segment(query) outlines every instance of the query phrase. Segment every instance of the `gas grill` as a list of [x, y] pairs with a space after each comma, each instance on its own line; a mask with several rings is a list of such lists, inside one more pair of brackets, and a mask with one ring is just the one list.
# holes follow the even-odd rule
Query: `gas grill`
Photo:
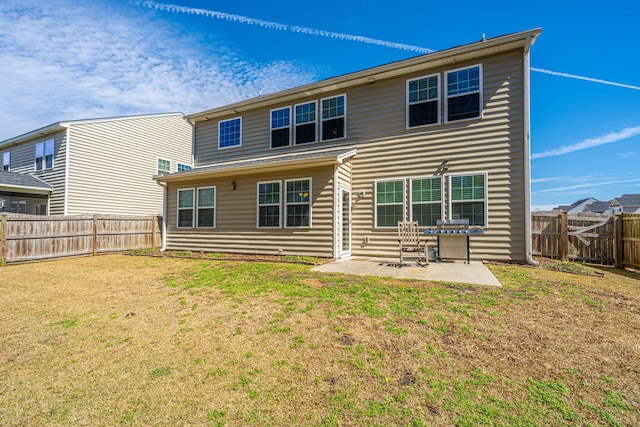
[[451, 221], [437, 220], [435, 228], [430, 228], [423, 231], [426, 236], [432, 235], [437, 237], [437, 253], [440, 258], [465, 259], [470, 263], [470, 236], [484, 234], [484, 229], [480, 227], [469, 227], [469, 223], [468, 219], [456, 219]]

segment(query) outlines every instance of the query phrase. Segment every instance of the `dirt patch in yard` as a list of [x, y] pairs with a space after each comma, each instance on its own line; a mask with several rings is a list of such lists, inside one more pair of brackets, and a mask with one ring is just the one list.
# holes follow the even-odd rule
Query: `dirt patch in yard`
[[489, 266], [504, 287], [467, 286], [311, 272], [307, 265], [111, 255], [5, 267], [0, 270], [0, 425], [485, 425], [640, 425], [640, 274], [599, 268], [602, 278], [513, 266]]

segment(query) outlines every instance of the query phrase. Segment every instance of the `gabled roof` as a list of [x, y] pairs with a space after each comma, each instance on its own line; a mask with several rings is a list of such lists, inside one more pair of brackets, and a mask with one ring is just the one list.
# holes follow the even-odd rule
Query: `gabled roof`
[[208, 177], [238, 176], [243, 174], [307, 168], [335, 164], [340, 164], [346, 159], [355, 156], [357, 150], [351, 147], [346, 148], [330, 148], [318, 150], [296, 152], [235, 160], [196, 167], [191, 170], [153, 177], [160, 182], [170, 182], [183, 181]]
[[561, 205], [553, 209], [553, 210], [557, 210], [565, 212], [567, 212], [590, 200], [594, 201], [592, 202], [597, 202], [598, 200], [592, 197], [587, 198], [581, 199], [577, 201], [570, 205]]
[[0, 171], [0, 191], [7, 192], [18, 192], [29, 193], [46, 194], [52, 191], [53, 187], [40, 179], [31, 175], [21, 173]]
[[612, 204], [613, 206], [614, 202], [616, 205], [623, 206], [640, 206], [640, 194], [624, 194], [620, 197], [616, 198], [613, 199]]
[[610, 208], [611, 200], [607, 200], [609, 201], [596, 201], [589, 204], [585, 207], [585, 211], [588, 211], [598, 213], [603, 213], [608, 209]]
[[464, 60], [469, 60], [518, 48], [527, 48], [533, 44], [542, 30], [538, 28], [530, 30], [482, 40], [477, 42], [439, 51], [336, 77], [255, 98], [249, 99], [186, 116], [193, 122], [204, 121], [242, 112], [251, 109], [269, 106], [278, 103], [290, 102], [304, 96], [321, 96], [329, 91], [343, 90], [349, 87], [370, 83], [415, 72], [419, 72], [441, 66], [454, 64]]
[[73, 125], [108, 122], [112, 121], [135, 120], [133, 119], [149, 118], [180, 115], [179, 116], [184, 117], [183, 113], [177, 112], [167, 113], [141, 115], [112, 117], [91, 119], [64, 121], [54, 123], [37, 129], [0, 142], [0, 149], [7, 148], [33, 138], [42, 137], [61, 131]]

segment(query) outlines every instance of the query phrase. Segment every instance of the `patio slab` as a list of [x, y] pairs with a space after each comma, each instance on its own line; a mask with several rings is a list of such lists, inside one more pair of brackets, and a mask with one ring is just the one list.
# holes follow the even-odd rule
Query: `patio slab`
[[313, 268], [312, 271], [323, 272], [331, 272], [349, 274], [382, 276], [398, 278], [431, 281], [439, 281], [479, 285], [501, 286], [500, 282], [481, 261], [471, 261], [470, 265], [462, 261], [431, 262], [424, 268], [414, 263], [406, 263], [402, 268], [398, 267], [398, 260], [356, 257], [342, 260], [338, 260]]

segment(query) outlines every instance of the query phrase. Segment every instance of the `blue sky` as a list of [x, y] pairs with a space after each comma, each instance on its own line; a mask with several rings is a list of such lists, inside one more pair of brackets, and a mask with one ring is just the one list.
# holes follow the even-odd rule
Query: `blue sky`
[[164, 2], [127, 1], [2, 0], [0, 14], [0, 141], [58, 121], [124, 115], [179, 111], [188, 114], [264, 94], [415, 56], [423, 49], [440, 50], [496, 36], [540, 27], [544, 30], [532, 50], [531, 67], [629, 86], [625, 87], [532, 71], [532, 202], [534, 209], [543, 209], [591, 196], [604, 200], [626, 193], [640, 193], [640, 62], [635, 31], [640, 5], [636, 0], [619, 0], [614, 7], [602, 7], [582, 1], [492, 2], [481, 4], [464, 0], [454, 2], [346, 0], [305, 3], [305, 7], [293, 2], [176, 0]]

